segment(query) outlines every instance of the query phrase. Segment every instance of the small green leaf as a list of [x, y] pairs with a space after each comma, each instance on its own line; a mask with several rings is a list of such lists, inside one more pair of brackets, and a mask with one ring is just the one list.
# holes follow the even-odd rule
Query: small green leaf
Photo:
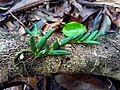
[[45, 47], [46, 50], [48, 51], [50, 48], [48, 44], [46, 44]]
[[73, 36], [72, 39], [73, 40], [77, 39], [81, 34], [77, 34]]
[[69, 55], [70, 53], [70, 52], [63, 50], [53, 50], [49, 52], [49, 55]]
[[34, 33], [33, 31], [34, 35], [34, 36], [38, 36], [40, 34], [40, 30], [38, 30], [38, 28], [36, 24], [34, 24]]
[[58, 49], [60, 46], [59, 42], [57, 40], [53, 45], [53, 50]]
[[85, 44], [100, 44], [100, 42], [94, 41], [84, 41]]
[[31, 36], [33, 36], [33, 34], [29, 29], [25, 29], [26, 33], [30, 35]]
[[65, 46], [63, 45], [67, 44], [72, 40], [73, 36], [69, 36], [71, 37], [66, 38], [61, 41], [61, 46]]
[[54, 32], [56, 30], [52, 30], [50, 31], [46, 34], [45, 35], [44, 37], [48, 39]]
[[38, 30], [38, 28], [36, 24], [34, 24], [34, 33], [37, 34]]
[[45, 56], [49, 54], [48, 53], [50, 49], [49, 45], [47, 43], [45, 46], [45, 49], [41, 51], [40, 50], [37, 54], [37, 57]]
[[82, 37], [80, 40], [81, 42], [85, 40], [90, 34], [91, 33], [87, 33], [83, 36]]
[[64, 27], [62, 31], [66, 36], [72, 36], [78, 34], [80, 34], [87, 31], [85, 26], [82, 26], [84, 25], [76, 22], [69, 22], [71, 23], [67, 23]]
[[93, 39], [98, 32], [98, 30], [97, 30], [93, 32], [92, 32], [88, 38], [87, 39], [88, 41]]
[[40, 41], [37, 46], [37, 47], [40, 51], [44, 46], [47, 40], [54, 32], [54, 30], [52, 30], [50, 31], [42, 37]]
[[31, 51], [35, 54], [37, 51], [36, 44], [33, 36], [31, 37], [30, 38], [30, 43]]
[[40, 57], [45, 54], [47, 50], [45, 49], [43, 50], [38, 53], [37, 52], [37, 57]]
[[49, 55], [48, 54], [50, 50], [50, 46], [47, 44], [46, 43], [45, 48], [46, 52], [45, 55]]
[[103, 34], [104, 33], [100, 32], [91, 40], [97, 40], [97, 38], [103, 35]]
[[79, 35], [76, 39], [75, 37], [75, 41], [80, 40], [85, 32], [84, 32], [80, 34]]
[[44, 36], [43, 36], [37, 46], [37, 47], [39, 50], [40, 51], [44, 46], [47, 40]]

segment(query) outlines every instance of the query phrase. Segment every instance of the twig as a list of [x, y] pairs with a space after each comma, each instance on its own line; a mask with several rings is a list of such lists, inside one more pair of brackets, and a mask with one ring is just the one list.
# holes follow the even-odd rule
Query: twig
[[9, 12], [13, 18], [17, 20], [25, 29], [29, 29], [16, 17], [16, 16], [11, 13], [13, 12]]

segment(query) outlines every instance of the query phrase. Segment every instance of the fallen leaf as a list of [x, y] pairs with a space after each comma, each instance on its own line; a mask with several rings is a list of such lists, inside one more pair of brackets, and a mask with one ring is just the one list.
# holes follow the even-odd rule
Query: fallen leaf
[[79, 11], [79, 12], [83, 11], [83, 9], [81, 5], [77, 2], [75, 1], [77, 0], [71, 0], [71, 4], [75, 6]]
[[46, 22], [45, 20], [41, 20], [36, 23], [36, 24], [39, 30], [40, 30], [45, 26]]
[[109, 31], [111, 26], [111, 21], [109, 17], [107, 16], [109, 15], [104, 15], [102, 24], [100, 29], [100, 33], [101, 31], [104, 36], [105, 32]]
[[21, 25], [19, 29], [19, 33], [20, 35], [24, 35], [26, 32], [25, 33], [25, 28]]
[[78, 2], [82, 4], [86, 4], [88, 6], [95, 6], [104, 7], [104, 5], [106, 5], [114, 7], [119, 7], [120, 9], [120, 1], [118, 0], [97, 0], [93, 2], [89, 2], [88, 0], [77, 0]]
[[102, 13], [104, 13], [102, 8], [97, 15], [94, 20], [93, 27], [93, 31], [94, 31], [99, 28], [96, 27], [99, 27], [102, 20]]
[[12, 22], [8, 21], [6, 24], [6, 25], [10, 31], [14, 30], [15, 26]]
[[[77, 17], [77, 18], [68, 13], [65, 13], [64, 17], [65, 16], [66, 17], [65, 20], [69, 22], [77, 22], [81, 23], [83, 20], [83, 18], [81, 17]], [[67, 17], [67, 20], [66, 19]]]
[[67, 23], [62, 30], [62, 31], [65, 35], [66, 36], [71, 36], [79, 34], [81, 34], [87, 31], [85, 26], [82, 24], [75, 22], [69, 22], [71, 23]]
[[[8, 12], [14, 12], [24, 10], [26, 10], [41, 4], [45, 2], [45, 0], [21, 0], [21, 1], [16, 4], [9, 10], [3, 15], [6, 15], [10, 13]], [[46, 1], [48, 1], [50, 0], [46, 0]]]
[[59, 75], [55, 76], [55, 79], [57, 83], [69, 90], [107, 90], [108, 88], [109, 87], [100, 80], [102, 79], [98, 79], [94, 77], [91, 75], [79, 74], [75, 74], [77, 75]]
[[106, 6], [105, 8], [106, 14], [107, 14], [113, 22], [115, 20], [115, 16], [114, 18], [110, 11]]

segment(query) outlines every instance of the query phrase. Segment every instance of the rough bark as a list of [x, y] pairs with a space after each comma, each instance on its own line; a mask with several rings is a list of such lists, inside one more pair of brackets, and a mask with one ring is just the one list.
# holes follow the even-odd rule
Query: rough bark
[[[71, 52], [71, 55], [61, 56], [48, 56], [43, 58], [39, 58], [33, 62], [32, 61], [34, 56], [32, 54], [28, 53], [24, 53], [24, 58], [22, 59], [21, 60], [18, 56], [16, 59], [16, 53], [23, 49], [28, 49], [28, 39], [24, 36], [20, 36], [7, 33], [0, 32], [0, 76], [0, 82], [2, 82], [8, 80], [8, 76], [10, 78], [22, 75], [24, 76], [47, 75], [51, 75], [56, 73], [71, 74], [79, 73], [80, 72], [90, 74], [101, 75], [111, 77], [120, 80], [120, 35], [112, 36], [101, 37], [99, 40], [101, 43], [100, 45], [90, 45], [76, 44], [72, 44], [74, 45], [69, 44], [64, 47], [60, 48], [67, 50]], [[54, 41], [52, 37], [49, 41], [50, 43]], [[63, 36], [59, 36], [62, 38], [63, 38]]]

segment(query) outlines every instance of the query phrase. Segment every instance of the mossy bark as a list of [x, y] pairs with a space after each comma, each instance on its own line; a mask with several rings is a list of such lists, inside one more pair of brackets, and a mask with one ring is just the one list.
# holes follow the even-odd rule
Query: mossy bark
[[[34, 56], [30, 53], [23, 53], [24, 58], [23, 56], [22, 60], [20, 57], [16, 57], [16, 53], [17, 53], [23, 49], [28, 49], [28, 38], [24, 36], [20, 36], [7, 33], [0, 32], [0, 57], [0, 82], [2, 82], [8, 80], [8, 76], [10, 78], [22, 75], [25, 76], [29, 76], [46, 75], [46, 76], [58, 73], [66, 74], [70, 74], [81, 73], [79, 72], [90, 74], [101, 75], [111, 77], [120, 80], [120, 35], [112, 36], [107, 36], [105, 37], [103, 36], [98, 40], [102, 43], [98, 45], [94, 45], [74, 44], [68, 44], [60, 49], [63, 49], [71, 52], [71, 55], [61, 56], [49, 56], [36, 59], [33, 63]], [[56, 36], [54, 36], [50, 38], [48, 43], [53, 43]], [[63, 38], [62, 34], [61, 36], [60, 34], [60, 38]]]

